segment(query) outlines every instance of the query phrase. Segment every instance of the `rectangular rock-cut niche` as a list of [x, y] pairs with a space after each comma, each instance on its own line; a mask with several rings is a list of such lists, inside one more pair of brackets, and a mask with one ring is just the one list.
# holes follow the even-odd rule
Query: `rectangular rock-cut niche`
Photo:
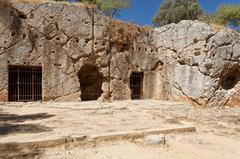
[[132, 72], [130, 79], [130, 84], [131, 94], [131, 98], [132, 100], [143, 99], [143, 83], [144, 73], [142, 72]]
[[39, 101], [42, 100], [42, 67], [36, 66], [14, 66], [10, 65], [9, 68], [8, 76], [9, 74], [8, 83], [8, 100], [11, 102]]

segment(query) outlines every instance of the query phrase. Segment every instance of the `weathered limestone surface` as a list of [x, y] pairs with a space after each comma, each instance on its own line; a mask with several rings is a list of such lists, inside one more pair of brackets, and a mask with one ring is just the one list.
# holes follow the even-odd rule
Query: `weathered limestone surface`
[[126, 100], [131, 99], [130, 80], [131, 72], [144, 72], [143, 89], [143, 99], [160, 99], [167, 100], [186, 101], [196, 105], [207, 106], [240, 105], [240, 86], [239, 82], [240, 76], [240, 37], [239, 33], [226, 28], [218, 30], [210, 25], [199, 21], [183, 21], [177, 24], [172, 24], [156, 29], [137, 26], [109, 19], [94, 9], [83, 5], [72, 5], [60, 3], [27, 4], [21, 3], [16, 3], [10, 8], [0, 9], [0, 101], [8, 101], [8, 65], [25, 65], [42, 66], [43, 72], [43, 96], [44, 100], [62, 100], [66, 101], [71, 100], [80, 100], [81, 90], [78, 74], [82, 67], [86, 65], [94, 65], [98, 70], [102, 77], [102, 94], [99, 100]]
[[156, 40], [157, 47], [164, 52], [168, 52], [168, 60], [163, 54], [163, 58], [167, 59], [165, 63], [174, 66], [166, 68], [169, 75], [163, 75], [170, 85], [169, 96], [174, 99], [179, 100], [186, 100], [194, 103], [198, 105], [221, 106], [221, 105], [230, 104], [234, 101], [235, 106], [239, 101], [238, 93], [239, 89], [238, 83], [239, 79], [239, 65], [240, 49], [236, 49], [240, 47], [240, 34], [228, 29], [217, 30], [205, 23], [197, 21], [183, 21], [178, 24], [172, 24], [156, 30], [154, 39]]

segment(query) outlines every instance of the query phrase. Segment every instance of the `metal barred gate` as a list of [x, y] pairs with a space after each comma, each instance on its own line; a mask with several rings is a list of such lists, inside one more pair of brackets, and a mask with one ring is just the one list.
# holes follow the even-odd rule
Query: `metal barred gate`
[[42, 69], [41, 67], [37, 67], [13, 66], [9, 66], [8, 94], [8, 100], [11, 101], [37, 101], [42, 100]]

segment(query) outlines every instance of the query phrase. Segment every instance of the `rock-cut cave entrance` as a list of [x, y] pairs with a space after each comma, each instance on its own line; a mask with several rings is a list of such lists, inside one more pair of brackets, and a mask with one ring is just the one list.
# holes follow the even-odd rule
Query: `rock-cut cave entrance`
[[226, 90], [229, 90], [235, 87], [238, 82], [239, 82], [240, 78], [240, 70], [238, 69], [233, 69], [233, 70], [229, 72], [222, 77], [220, 83], [222, 88]]
[[131, 97], [132, 100], [138, 99], [142, 99], [143, 97], [143, 76], [144, 78], [143, 72], [134, 72], [131, 74], [130, 81]]
[[101, 88], [102, 86], [103, 78], [99, 72], [98, 71], [97, 67], [96, 67], [92, 65], [86, 65], [82, 67], [78, 73], [78, 76], [81, 88], [81, 100], [83, 101], [87, 101], [96, 100], [100, 97], [103, 92]]

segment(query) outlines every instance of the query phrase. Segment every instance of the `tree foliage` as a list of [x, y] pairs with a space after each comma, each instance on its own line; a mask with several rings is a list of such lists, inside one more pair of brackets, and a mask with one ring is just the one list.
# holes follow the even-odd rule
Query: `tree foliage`
[[86, 2], [92, 4], [99, 5], [98, 2], [98, 0], [77, 0], [80, 2]]
[[119, 11], [122, 9], [124, 9], [130, 7], [131, 4], [131, 0], [77, 0], [80, 2], [86, 2], [91, 4], [95, 4], [99, 9], [103, 11], [105, 15], [113, 17], [117, 15], [118, 15]]
[[215, 15], [212, 16], [213, 23], [214, 21], [215, 23], [227, 26], [227, 25], [234, 26], [240, 26], [240, 5], [223, 5], [221, 6], [220, 6]]
[[131, 4], [131, 0], [97, 0], [99, 4], [99, 8], [105, 13], [105, 15], [112, 17], [113, 17], [119, 14], [119, 11], [122, 9], [129, 8]]
[[198, 19], [199, 16], [202, 15], [203, 11], [201, 8], [201, 7], [198, 0], [165, 0], [161, 5], [159, 10], [153, 19], [153, 24], [156, 26], [161, 26], [172, 23], [177, 23], [181, 21], [182, 20], [194, 20]]

